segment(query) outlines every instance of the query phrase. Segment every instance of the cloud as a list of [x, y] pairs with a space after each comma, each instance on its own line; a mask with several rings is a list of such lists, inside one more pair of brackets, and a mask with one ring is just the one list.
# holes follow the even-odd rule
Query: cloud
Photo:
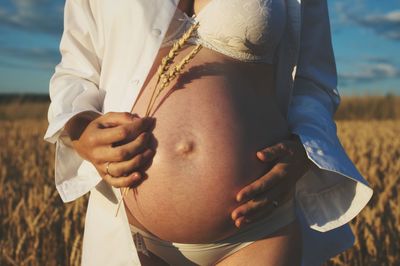
[[391, 61], [389, 58], [380, 56], [375, 56], [367, 55], [369, 56], [365, 56], [364, 59], [371, 63], [382, 63], [391, 64], [393, 65], [392, 59]]
[[396, 78], [400, 78], [400, 69], [393, 64], [386, 60], [386, 62], [381, 61], [376, 63], [375, 59], [372, 59], [369, 64], [366, 64], [357, 68], [359, 70], [355, 72], [339, 73], [339, 81], [345, 85], [350, 84], [362, 83], [366, 83], [385, 80], [386, 79]]
[[39, 61], [44, 59], [48, 59], [57, 60], [59, 56], [59, 52], [57, 50], [48, 48], [38, 47], [27, 48], [11, 47], [0, 47], [0, 54], [23, 59], [28, 60], [37, 60]]
[[400, 40], [400, 10], [395, 10], [385, 14], [371, 15], [363, 17], [354, 17], [354, 19], [358, 24], [371, 29], [376, 33], [390, 39], [396, 40]]
[[341, 31], [343, 27], [349, 26], [352, 22], [352, 17], [358, 14], [365, 14], [365, 3], [361, 0], [354, 0], [350, 2], [347, 0], [337, 0], [335, 1], [328, 1], [328, 4], [331, 5], [330, 10], [330, 20], [333, 33], [336, 33]]
[[64, 1], [60, 0], [14, 0], [5, 5], [0, 8], [0, 25], [6, 26], [31, 32], [37, 32], [58, 35], [60, 35], [62, 31], [63, 15], [63, 9]]
[[334, 14], [332, 21], [332, 26], [335, 31], [339, 31], [344, 27], [354, 24], [371, 30], [376, 34], [392, 40], [400, 40], [400, 10], [398, 9], [392, 10], [385, 13], [384, 12], [372, 14], [370, 8], [362, 1], [341, 1], [339, 0], [334, 2], [332, 7]]
[[31, 48], [7, 47], [0, 47], [0, 54], [1, 56], [0, 65], [4, 67], [23, 68], [40, 69], [44, 69], [48, 70], [53, 69], [58, 62], [59, 62], [61, 57], [58, 50], [46, 48], [39, 48], [35, 47]]

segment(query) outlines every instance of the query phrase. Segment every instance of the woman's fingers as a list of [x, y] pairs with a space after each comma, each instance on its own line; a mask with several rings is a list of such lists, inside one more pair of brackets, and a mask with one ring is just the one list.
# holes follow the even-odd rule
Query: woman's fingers
[[138, 119], [138, 115], [132, 113], [126, 112], [109, 112], [99, 117], [95, 120], [99, 127], [103, 128], [112, 127], [123, 124], [132, 122], [136, 119]]
[[[268, 203], [262, 206], [256, 206], [244, 216], [245, 219], [242, 224], [246, 224], [254, 222], [272, 214], [273, 211], [281, 206], [294, 197], [294, 191], [287, 191], [283, 192], [275, 198], [272, 199], [272, 195]], [[274, 207], [273, 201], [276, 201], [278, 205]]]
[[[81, 127], [77, 127], [80, 131], [77, 138], [72, 142], [74, 148], [82, 158], [89, 161], [94, 165], [101, 176], [106, 182], [115, 187], [127, 186], [141, 178], [139, 176], [131, 174], [138, 169], [143, 170], [148, 166], [144, 163], [151, 162], [149, 158], [155, 155], [153, 151], [146, 151], [143, 155], [142, 153], [148, 148], [151, 135], [151, 131], [155, 121], [153, 117], [148, 117], [140, 118], [138, 115], [127, 112], [111, 112], [98, 117]], [[114, 173], [110, 173], [112, 167], [115, 167]], [[119, 163], [115, 165], [111, 165], [115, 162]]]
[[149, 117], [141, 119], [137, 118], [128, 123], [121, 124], [113, 127], [105, 128], [98, 130], [97, 134], [92, 136], [92, 142], [98, 144], [103, 145], [122, 142], [126, 143], [134, 139], [141, 133], [149, 129], [153, 125], [154, 119]]
[[142, 152], [149, 146], [149, 142], [151, 138], [151, 133], [147, 132], [142, 132], [136, 139], [127, 143], [123, 145], [117, 146], [115, 147], [111, 145], [104, 145], [97, 148], [91, 151], [91, 158], [95, 163], [100, 164], [107, 162], [114, 162], [125, 161], [129, 160], [138, 154]]
[[142, 177], [140, 173], [139, 172], [135, 172], [127, 176], [123, 176], [115, 177], [117, 176], [112, 176], [108, 174], [103, 175], [103, 179], [110, 185], [116, 187], [116, 188], [127, 187], [131, 186], [133, 183], [138, 182], [140, 181]]
[[275, 207], [271, 204], [267, 205], [266, 205], [263, 210], [255, 214], [253, 215], [255, 216], [240, 216], [235, 220], [234, 221], [236, 227], [239, 228], [244, 226], [245, 225], [255, 221], [263, 216], [264, 217], [271, 214], [274, 211]]
[[281, 181], [287, 174], [284, 166], [280, 165], [276, 165], [263, 176], [245, 187], [238, 192], [236, 199], [239, 202], [246, 201], [267, 190], [273, 187], [277, 183]]
[[[108, 169], [108, 173], [114, 176], [125, 176], [140, 168], [141, 167], [153, 157], [155, 153], [152, 149], [147, 149], [142, 153], [138, 154], [131, 159], [127, 161], [117, 162], [110, 163]], [[106, 163], [104, 167], [107, 167]], [[107, 172], [107, 170], [104, 171]]]
[[257, 157], [262, 161], [267, 162], [277, 160], [271, 170], [261, 177], [239, 191], [236, 197], [237, 202], [246, 202], [241, 205], [232, 212], [232, 219], [235, 220], [235, 225], [239, 227], [243, 225], [254, 221], [270, 214], [276, 207], [271, 203], [275, 200], [281, 205], [294, 196], [295, 190], [295, 184], [308, 168], [308, 159], [300, 139], [297, 135], [292, 134], [291, 138], [280, 142], [257, 152]]
[[262, 150], [257, 152], [256, 154], [259, 159], [264, 162], [270, 162], [276, 159], [284, 156], [291, 155], [293, 154], [292, 145], [292, 141], [288, 140], [284, 140], [274, 145], [268, 147]]
[[[259, 196], [255, 199], [249, 201], [235, 209], [232, 213], [232, 218], [235, 222], [236, 227], [240, 227], [249, 223], [254, 222], [267, 216], [271, 215], [274, 210], [278, 207], [284, 204], [289, 200], [294, 197], [294, 191], [287, 191], [286, 186], [283, 184], [277, 186], [275, 190], [271, 190]], [[277, 201], [279, 206], [274, 206], [273, 201]]]
[[271, 204], [274, 199], [278, 198], [282, 193], [286, 192], [284, 188], [285, 188], [285, 184], [279, 184], [275, 185], [273, 190], [269, 190], [249, 200], [240, 206], [235, 209], [232, 213], [232, 219], [236, 220], [238, 218], [241, 216], [250, 215], [257, 211], [260, 207], [261, 208]]
[[[131, 160], [123, 162], [106, 163], [104, 166], [103, 178], [108, 184], [117, 188], [125, 187], [129, 187], [134, 183], [139, 182], [142, 178], [142, 174], [134, 170], [137, 170], [151, 160], [155, 153], [152, 149], [148, 149], [143, 152], [133, 157]], [[108, 169], [106, 168], [108, 163]]]
[[127, 161], [131, 159], [138, 154], [142, 152], [149, 146], [151, 135], [151, 133], [147, 132], [143, 132], [134, 140], [127, 143], [126, 144], [114, 147], [109, 147], [107, 152], [108, 152], [107, 156], [110, 158], [106, 161], [109, 161], [116, 162]]
[[[285, 192], [281, 194], [281, 195], [274, 199], [271, 199], [269, 203], [261, 207], [255, 206], [257, 207], [254, 207], [253, 211], [249, 212], [244, 216], [240, 216], [239, 218], [241, 218], [241, 222], [239, 222], [239, 226], [241, 226], [254, 222], [272, 214], [273, 211], [277, 208], [278, 208], [294, 197], [294, 191], [292, 192]], [[274, 201], [278, 201], [278, 206], [274, 206], [272, 202]], [[235, 223], [236, 225], [236, 220]]]

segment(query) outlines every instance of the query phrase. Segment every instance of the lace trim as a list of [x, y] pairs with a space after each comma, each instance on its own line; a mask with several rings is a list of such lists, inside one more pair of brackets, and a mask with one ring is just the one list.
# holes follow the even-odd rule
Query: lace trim
[[[225, 49], [223, 44], [218, 45], [208, 40], [213, 38], [207, 38], [207, 40], [198, 35], [191, 38], [186, 42], [194, 45], [201, 44], [202, 46], [220, 53], [243, 62], [262, 63], [274, 64], [276, 61], [276, 54], [255, 55], [255, 54], [248, 52], [243, 52], [236, 50]], [[176, 11], [184, 17], [176, 19], [179, 21], [182, 21], [177, 30], [175, 30], [173, 34], [168, 34], [168, 37], [164, 38], [161, 48], [168, 46], [172, 46], [180, 37], [190, 26], [198, 21], [196, 15], [189, 16], [184, 12], [180, 11], [177, 7]]]
[[137, 251], [142, 253], [149, 257], [150, 257], [149, 251], [148, 250], [145, 244], [143, 237], [140, 233], [134, 233], [133, 236], [133, 238]]
[[217, 46], [212, 44], [212, 43], [200, 38], [192, 38], [188, 40], [188, 43], [197, 44], [201, 44], [202, 46], [228, 56], [244, 62], [262, 63], [266, 63], [273, 64], [274, 62], [274, 58], [269, 55], [265, 56], [259, 56], [249, 53], [235, 51], [233, 52], [227, 49], [223, 49], [222, 46]]

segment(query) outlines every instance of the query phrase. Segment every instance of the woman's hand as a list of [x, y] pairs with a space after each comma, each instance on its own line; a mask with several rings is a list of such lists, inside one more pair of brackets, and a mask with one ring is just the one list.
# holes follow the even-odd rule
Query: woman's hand
[[257, 157], [262, 161], [266, 163], [272, 163], [271, 169], [264, 175], [239, 191], [236, 198], [238, 202], [244, 203], [232, 212], [232, 218], [235, 222], [236, 227], [240, 227], [244, 225], [255, 221], [271, 214], [274, 209], [273, 200], [279, 203], [278, 207], [294, 196], [296, 183], [312, 165], [312, 161], [308, 159], [306, 152], [298, 136], [293, 133], [290, 138], [274, 145], [257, 152]]
[[101, 116], [92, 112], [75, 117], [68, 122], [65, 128], [71, 139], [73, 147], [81, 157], [91, 162], [95, 167], [103, 179], [109, 184], [115, 187], [127, 187], [141, 180], [140, 168], [153, 157], [155, 153], [149, 146], [151, 135], [150, 130], [154, 123], [154, 119], [150, 117], [141, 118], [137, 115], [126, 112], [110, 112]]

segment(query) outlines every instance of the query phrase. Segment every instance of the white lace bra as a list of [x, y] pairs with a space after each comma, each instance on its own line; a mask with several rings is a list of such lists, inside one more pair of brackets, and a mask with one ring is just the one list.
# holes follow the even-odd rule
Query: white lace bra
[[201, 44], [206, 47], [241, 61], [254, 62], [273, 63], [275, 59], [274, 55], [285, 28], [286, 18], [286, 8], [284, 0], [210, 0], [199, 12], [191, 17], [177, 8], [164, 39], [161, 47], [172, 45], [175, 40], [179, 39], [192, 23], [199, 22], [199, 27], [197, 31], [197, 35], [188, 40], [188, 43], [195, 44]]

